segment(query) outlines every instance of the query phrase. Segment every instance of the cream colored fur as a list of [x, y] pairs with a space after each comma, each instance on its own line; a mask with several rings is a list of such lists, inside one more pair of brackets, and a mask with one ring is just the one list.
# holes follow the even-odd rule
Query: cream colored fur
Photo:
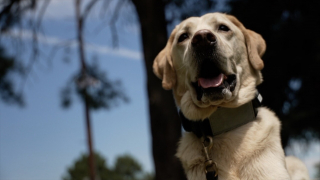
[[[280, 142], [279, 132], [280, 130], [280, 125], [279, 121], [272, 111], [266, 108], [260, 108], [258, 113], [257, 120], [233, 130], [214, 137], [213, 142], [213, 147], [211, 151], [211, 158], [217, 163], [219, 178], [219, 180], [242, 180], [246, 179], [259, 180], [284, 180], [289, 179], [285, 164], [284, 155]], [[205, 160], [203, 155], [201, 142], [193, 133], [186, 133], [179, 144], [177, 155], [180, 159], [187, 174], [188, 180], [205, 180], [204, 167], [203, 165]], [[267, 121], [265, 117], [268, 117]]]
[[[234, 17], [229, 15], [218, 13], [212, 13], [199, 17], [193, 17], [186, 20], [177, 25], [171, 34], [166, 46], [155, 59], [153, 67], [155, 73], [162, 81], [163, 88], [168, 90], [172, 89], [175, 100], [177, 105], [188, 119], [195, 120], [202, 120], [209, 117], [219, 106], [230, 108], [238, 107], [250, 101], [254, 98], [256, 91], [256, 86], [262, 82], [262, 76], [260, 72], [264, 65], [261, 56], [264, 54], [266, 47], [264, 40], [259, 34], [247, 29]], [[217, 165], [218, 170], [219, 180], [286, 180], [290, 179], [286, 166], [284, 152], [281, 146], [280, 133], [280, 122], [274, 113], [265, 107], [258, 109], [258, 114], [256, 120], [233, 130], [213, 137], [213, 146], [210, 152], [210, 156]], [[222, 68], [227, 75], [232, 74], [236, 74], [237, 78], [237, 84], [231, 96], [225, 96], [221, 99], [217, 100], [206, 96], [202, 96], [201, 101], [197, 100], [197, 96], [194, 88], [190, 83], [197, 81], [197, 76], [196, 67], [191, 44], [191, 39], [196, 32], [203, 29], [209, 30], [216, 36], [217, 42], [217, 47], [216, 52]], [[205, 180], [204, 165], [205, 159], [201, 141], [192, 133], [185, 133], [179, 144], [177, 152], [177, 156], [181, 161], [188, 179], [191, 180]], [[182, 33], [187, 33], [189, 37], [182, 42], [177, 42]], [[227, 32], [219, 30], [221, 24], [226, 26], [231, 30]]]
[[308, 172], [308, 170], [304, 163], [299, 159], [293, 156], [289, 156], [284, 160], [286, 160], [287, 168], [288, 171], [291, 178], [291, 180], [309, 180], [310, 178]]

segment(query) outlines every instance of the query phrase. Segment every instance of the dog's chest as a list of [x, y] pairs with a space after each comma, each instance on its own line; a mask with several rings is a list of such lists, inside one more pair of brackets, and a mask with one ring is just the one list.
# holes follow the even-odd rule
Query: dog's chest
[[[223, 180], [226, 179], [230, 180], [235, 179], [239, 179], [240, 176], [239, 171], [243, 166], [243, 159], [252, 151], [246, 147], [254, 147], [249, 145], [250, 141], [250, 137], [246, 137], [251, 133], [246, 133], [248, 129], [252, 126], [252, 124], [248, 124], [244, 126], [230, 132], [219, 135], [213, 138], [213, 145], [210, 151], [210, 158], [216, 163], [218, 170], [219, 176], [219, 180]], [[196, 137], [193, 133], [186, 133], [182, 139], [179, 146], [177, 155], [182, 162], [185, 170], [187, 174], [189, 180], [196, 179], [198, 180], [205, 179], [204, 166], [205, 158], [202, 143], [200, 139]]]
[[[287, 171], [284, 162], [284, 153], [280, 141], [280, 122], [273, 112], [265, 108], [260, 108], [258, 114], [257, 119], [233, 130], [213, 137], [213, 145], [210, 151], [210, 157], [217, 165], [219, 180], [260, 179], [260, 180], [279, 179], [288, 179]], [[185, 133], [180, 142], [177, 153], [177, 157], [181, 160], [185, 171], [189, 180], [206, 180], [205, 176], [204, 167], [205, 157], [202, 143], [200, 139], [192, 133]]]
[[[237, 174], [240, 164], [240, 160], [244, 155], [236, 150], [235, 146], [241, 147], [241, 142], [236, 139], [232, 139], [221, 137], [222, 139], [216, 137], [213, 141], [213, 146], [210, 150], [210, 157], [217, 165], [219, 173], [219, 180], [228, 179], [228, 180], [233, 179], [238, 179], [239, 175]], [[205, 158], [202, 144], [200, 140], [195, 136], [191, 133], [186, 133], [184, 138], [182, 140], [178, 152], [177, 156], [179, 157], [183, 164], [185, 170], [188, 175], [189, 179], [205, 179], [204, 166]], [[194, 143], [186, 143], [192, 141]], [[193, 176], [195, 178], [189, 178]]]

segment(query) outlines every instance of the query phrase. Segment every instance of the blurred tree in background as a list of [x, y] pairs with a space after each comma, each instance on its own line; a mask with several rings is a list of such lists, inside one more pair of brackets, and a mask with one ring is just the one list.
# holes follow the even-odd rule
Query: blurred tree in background
[[21, 106], [24, 104], [22, 94], [15, 89], [15, 85], [11, 78], [12, 74], [14, 74], [23, 75], [24, 70], [22, 66], [12, 57], [7, 56], [3, 47], [0, 46], [0, 99], [4, 102], [10, 104], [17, 104]]
[[[97, 63], [88, 64], [85, 47], [84, 32], [86, 19], [94, 6], [99, 1], [95, 0], [86, 1], [83, 5], [81, 0], [74, 0], [76, 41], [78, 49], [78, 58], [80, 66], [79, 70], [67, 85], [61, 92], [62, 102], [63, 107], [69, 107], [72, 102], [72, 94], [77, 94], [84, 106], [84, 116], [87, 134], [87, 140], [89, 155], [88, 159], [90, 179], [95, 180], [95, 162], [93, 152], [94, 150], [92, 141], [91, 122], [91, 110], [109, 109], [120, 101], [128, 102], [128, 98], [123, 92], [120, 81], [112, 81], [108, 79], [105, 72], [99, 69]], [[22, 16], [28, 11], [35, 11], [39, 2], [35, 0], [28, 0], [24, 1], [20, 0], [5, 0], [1, 2], [2, 7], [0, 11], [0, 31], [11, 31], [15, 26], [21, 29], [26, 28], [21, 25]], [[6, 102], [12, 101], [22, 105], [21, 95], [15, 92], [12, 85], [13, 79], [8, 78], [7, 73], [16, 69], [15, 64], [18, 64], [12, 59], [6, 58], [0, 45], [0, 55], [2, 64], [0, 67], [0, 93], [0, 97]], [[30, 19], [27, 24], [32, 30], [33, 35], [32, 50], [33, 51], [29, 65], [27, 68], [30, 72], [37, 57], [39, 50], [37, 39], [37, 34], [41, 24], [41, 20], [50, 1], [51, 0], [45, 0], [40, 9], [36, 19]]]
[[290, 0], [291, 1], [263, 0], [258, 1], [250, 0], [240, 0], [236, 1], [230, 1], [229, 5], [232, 7], [231, 14], [235, 15], [246, 27], [260, 33], [266, 41], [267, 45], [267, 51], [263, 58], [265, 65], [263, 72], [264, 80], [259, 90], [264, 98], [264, 104], [274, 110], [282, 122], [282, 142], [285, 148], [288, 144], [290, 139], [309, 140], [315, 138], [320, 139], [320, 114], [318, 110], [320, 109], [320, 97], [318, 94], [320, 90], [320, 85], [317, 78], [320, 65], [320, 13], [319, 9], [320, 5], [320, 1], [306, 0], [308, 1]]
[[172, 92], [162, 90], [161, 82], [154, 74], [152, 68], [153, 61], [157, 54], [164, 48], [168, 38], [167, 27], [167, 22], [165, 16], [165, 2], [161, 0], [132, 0], [132, 1], [136, 8], [137, 13], [139, 17], [143, 48], [144, 59], [147, 78], [147, 87], [149, 108], [149, 112], [152, 143], [152, 149], [155, 171], [155, 180], [175, 180], [186, 179], [180, 162], [175, 155], [177, 147], [177, 144], [181, 136], [181, 126], [176, 107], [172, 96]]
[[[118, 156], [113, 167], [108, 167], [106, 160], [103, 156], [96, 152], [94, 155], [95, 156], [96, 178], [100, 180], [153, 180], [153, 174], [143, 172], [142, 167], [139, 162], [130, 155], [126, 155]], [[76, 180], [89, 179], [88, 156], [87, 154], [83, 154], [75, 160], [74, 164], [69, 167], [66, 174], [63, 178], [63, 180]]]
[[[18, 60], [14, 57], [9, 57], [6, 53], [6, 48], [2, 45], [0, 40], [0, 100], [8, 104], [13, 104], [21, 106], [24, 105], [23, 92], [17, 89], [17, 83], [13, 79], [14, 75], [19, 75], [20, 77], [26, 74], [26, 69], [24, 65]], [[22, 2], [21, 0], [2, 0], [0, 6], [1, 6], [0, 13], [0, 39], [2, 34], [8, 31], [13, 27], [21, 23], [21, 16], [27, 12], [32, 11], [36, 9], [36, 0], [26, 0]]]
[[[65, 180], [74, 180], [89, 179], [89, 171], [88, 160], [89, 156], [86, 154], [82, 154], [80, 157], [75, 160], [74, 164], [69, 167], [67, 171], [67, 174], [62, 178]], [[102, 180], [106, 179], [110, 179], [111, 174], [109, 173], [111, 172], [107, 167], [106, 160], [100, 154], [96, 153], [94, 155], [95, 159], [96, 177], [98, 177]]]
[[[85, 76], [82, 74], [81, 70], [74, 75], [62, 90], [61, 94], [62, 106], [68, 108], [72, 103], [74, 93], [82, 100], [89, 99], [89, 107], [95, 110], [102, 108], [108, 109], [116, 105], [121, 101], [128, 102], [128, 98], [124, 93], [120, 81], [118, 80], [113, 81], [109, 80], [105, 71], [99, 69], [99, 64], [95, 61], [91, 64], [87, 65], [86, 58], [83, 63], [80, 61], [81, 66], [86, 65], [87, 67]], [[40, 27], [42, 18], [51, 0], [44, 0], [43, 3], [39, 3], [38, 0], [2, 0], [0, 3], [0, 29], [1, 33], [7, 33], [16, 29], [24, 30], [22, 28], [32, 29], [33, 35], [33, 53], [38, 54], [37, 34]], [[12, 75], [14, 73], [23, 75], [25, 79], [30, 72], [34, 63], [38, 59], [35, 54], [35, 59], [31, 59], [29, 64], [25, 65], [21, 59], [17, 59], [14, 57], [9, 57], [0, 41], [0, 92], [0, 98], [6, 103], [23, 105], [23, 91], [18, 91]], [[91, 10], [98, 0], [89, 0], [84, 11], [80, 18], [82, 31], [85, 25], [85, 21]], [[38, 9], [39, 11], [37, 16], [30, 16], [30, 19], [23, 19], [28, 12], [34, 13]], [[93, 85], [88, 91], [84, 92], [83, 87]]]
[[35, 10], [36, 8], [37, 0], [2, 0], [0, 5], [2, 6], [1, 10], [0, 11], [0, 31], [3, 32], [7, 31], [7, 30], [15, 25], [19, 24], [21, 22], [22, 18], [21, 18], [26, 12]]
[[122, 155], [124, 156], [119, 156], [116, 160], [114, 168], [115, 178], [113, 179], [124, 180], [134, 180], [139, 179], [138, 177], [138, 173], [142, 171], [142, 168], [140, 164], [134, 159], [129, 155]]

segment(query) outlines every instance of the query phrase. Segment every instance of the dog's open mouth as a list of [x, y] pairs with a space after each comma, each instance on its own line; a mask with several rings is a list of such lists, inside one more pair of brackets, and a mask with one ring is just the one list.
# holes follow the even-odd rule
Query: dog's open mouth
[[194, 87], [197, 95], [197, 101], [201, 101], [202, 97], [205, 96], [209, 97], [210, 100], [218, 100], [223, 98], [228, 99], [231, 97], [233, 91], [234, 91], [236, 84], [236, 76], [235, 74], [227, 75], [225, 73], [221, 72], [221, 70], [215, 66], [202, 66], [202, 67], [199, 72], [199, 75], [196, 82], [192, 82], [192, 86]]

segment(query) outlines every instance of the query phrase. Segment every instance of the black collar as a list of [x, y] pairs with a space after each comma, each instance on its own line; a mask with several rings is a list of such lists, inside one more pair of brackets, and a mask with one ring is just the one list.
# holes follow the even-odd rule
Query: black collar
[[261, 95], [257, 92], [255, 98], [251, 101], [239, 107], [235, 108], [225, 108], [221, 107], [216, 110], [210, 117], [202, 121], [200, 120], [196, 121], [188, 120], [179, 109], [179, 114], [181, 119], [183, 128], [188, 132], [192, 132], [199, 138], [208, 136], [212, 136], [212, 137], [217, 135], [231, 130], [241, 126], [256, 119], [257, 113], [257, 108], [261, 106], [262, 99]]

